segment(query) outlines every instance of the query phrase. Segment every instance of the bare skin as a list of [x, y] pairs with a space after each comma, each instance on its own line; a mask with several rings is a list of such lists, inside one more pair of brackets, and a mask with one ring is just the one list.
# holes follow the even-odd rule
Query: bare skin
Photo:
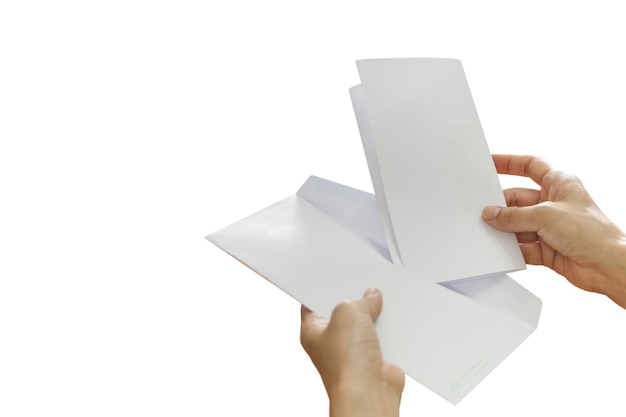
[[[485, 207], [481, 215], [487, 223], [500, 230], [516, 233], [526, 264], [545, 265], [562, 275], [578, 288], [606, 295], [621, 307], [626, 308], [626, 234], [606, 217], [591, 198], [578, 178], [555, 169], [542, 159], [530, 156], [493, 155], [498, 173], [529, 177], [540, 186], [540, 190], [521, 188], [504, 190], [507, 207]], [[374, 323], [382, 309], [382, 296], [378, 290], [369, 289], [361, 300], [343, 302], [336, 307], [330, 320], [319, 317], [303, 306], [302, 310], [301, 343], [321, 375], [329, 397], [331, 417], [370, 416], [398, 416], [401, 396], [404, 386], [404, 375], [401, 369], [384, 361], [381, 352]]]
[[604, 215], [589, 195], [578, 178], [555, 169], [542, 159], [530, 156], [494, 155], [493, 157], [498, 173], [529, 177], [540, 186], [540, 190], [517, 188], [505, 190], [505, 196], [508, 207], [486, 207], [482, 214], [485, 221], [497, 229], [516, 233], [526, 263], [534, 265], [545, 265], [562, 275], [578, 288], [606, 295], [620, 306], [626, 308], [626, 235]]
[[381, 352], [374, 322], [382, 310], [382, 294], [376, 289], [369, 289], [361, 300], [343, 302], [335, 308], [330, 320], [318, 316], [303, 306], [302, 311], [301, 342], [321, 376], [330, 400], [330, 417], [339, 416], [344, 417], [355, 416], [398, 417], [400, 402], [406, 376], [401, 369], [384, 361]]

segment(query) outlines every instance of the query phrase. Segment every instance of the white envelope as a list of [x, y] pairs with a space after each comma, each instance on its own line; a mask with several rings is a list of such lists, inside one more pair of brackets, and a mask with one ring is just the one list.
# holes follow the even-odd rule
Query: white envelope
[[505, 274], [526, 267], [514, 235], [497, 231], [481, 221], [481, 209], [487, 205], [505, 205], [504, 198], [460, 62], [447, 59], [386, 59], [357, 61], [361, 82], [350, 91], [374, 188], [375, 195], [311, 176], [297, 193], [207, 237], [208, 239], [318, 314], [328, 317], [339, 301], [360, 298], [367, 287], [377, 287], [383, 292], [384, 308], [376, 324], [385, 360], [400, 366], [408, 375], [456, 405], [537, 327], [542, 302]]

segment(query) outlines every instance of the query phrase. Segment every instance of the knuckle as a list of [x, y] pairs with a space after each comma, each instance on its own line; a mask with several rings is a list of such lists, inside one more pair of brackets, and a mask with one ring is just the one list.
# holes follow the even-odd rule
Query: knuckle
[[544, 176], [544, 180], [548, 186], [551, 185], [557, 185], [565, 187], [572, 186], [577, 186], [582, 184], [581, 180], [575, 175], [556, 169], [552, 169]]
[[562, 177], [563, 173], [556, 169], [550, 169], [544, 176], [542, 180], [542, 186], [549, 186], [557, 181]]
[[563, 172], [561, 172], [560, 171], [559, 180], [565, 183], [574, 183], [579, 181], [579, 180], [575, 175]]
[[334, 309], [332, 313], [331, 319], [338, 319], [346, 317], [352, 315], [357, 310], [357, 306], [354, 302], [350, 300], [346, 300], [339, 303]]
[[501, 212], [501, 221], [505, 223], [514, 223], [517, 217], [517, 208], [513, 207], [511, 207], [507, 209], [503, 209]]
[[300, 343], [302, 347], [303, 347], [305, 351], [308, 351], [308, 348], [309, 344], [308, 339], [305, 333], [301, 330], [300, 335]]
[[309, 332], [306, 326], [303, 324], [302, 326], [301, 324], [300, 335], [300, 343], [304, 350], [308, 352], [311, 345], [311, 339], [309, 335]]
[[580, 178], [572, 174], [565, 174], [563, 175], [563, 179], [564, 187], [568, 190], [573, 190], [581, 188], [584, 188], [580, 179]]
[[524, 173], [526, 177], [530, 176], [531, 171], [542, 169], [548, 169], [548, 172], [552, 170], [551, 166], [552, 166], [550, 162], [544, 158], [535, 156], [531, 156], [528, 162], [525, 167], [525, 171]]
[[518, 205], [518, 195], [517, 197], [518, 192], [516, 188], [505, 189], [504, 192], [506, 202], [509, 207]]
[[310, 355], [313, 350], [314, 352], [316, 344], [315, 342], [315, 338], [310, 335], [307, 333], [301, 332], [300, 337], [300, 343], [305, 352], [306, 352]]
[[546, 201], [536, 206], [535, 211], [536, 217], [539, 219], [550, 219], [555, 213], [557, 209], [553, 201]]
[[529, 170], [530, 171], [532, 167], [542, 163], [543, 161], [542, 159], [536, 156], [531, 156], [528, 163], [526, 164], [524, 172], [524, 176], [528, 177], [530, 174]]

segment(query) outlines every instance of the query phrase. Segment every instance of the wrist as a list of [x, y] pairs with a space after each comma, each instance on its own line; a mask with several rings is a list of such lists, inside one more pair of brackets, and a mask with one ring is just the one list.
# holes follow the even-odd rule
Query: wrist
[[399, 396], [393, 394], [386, 385], [384, 381], [371, 382], [358, 381], [339, 383], [328, 392], [330, 403], [330, 417], [349, 417], [353, 416], [366, 417], [397, 417], [399, 414]]
[[605, 261], [600, 269], [601, 277], [597, 284], [597, 292], [601, 293], [607, 296], [620, 306], [626, 309], [626, 235], [621, 234], [621, 236], [609, 242], [605, 252]]

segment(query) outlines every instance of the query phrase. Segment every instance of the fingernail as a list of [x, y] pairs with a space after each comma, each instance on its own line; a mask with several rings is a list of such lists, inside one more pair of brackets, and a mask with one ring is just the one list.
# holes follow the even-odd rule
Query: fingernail
[[376, 288], [371, 288], [367, 289], [364, 295], [364, 297], [371, 298], [375, 297], [381, 292]]
[[483, 219], [488, 220], [492, 220], [496, 219], [501, 209], [500, 207], [492, 206], [488, 206], [483, 209], [482, 214]]

